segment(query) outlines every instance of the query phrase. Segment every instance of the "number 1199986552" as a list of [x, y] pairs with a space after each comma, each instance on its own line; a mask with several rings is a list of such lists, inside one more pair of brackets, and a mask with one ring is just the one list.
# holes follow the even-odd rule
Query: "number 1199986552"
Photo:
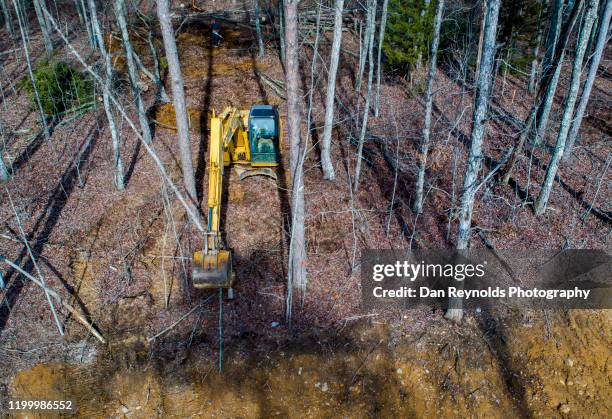
[[73, 410], [73, 402], [69, 400], [62, 400], [60, 401], [56, 400], [8, 400], [8, 410]]

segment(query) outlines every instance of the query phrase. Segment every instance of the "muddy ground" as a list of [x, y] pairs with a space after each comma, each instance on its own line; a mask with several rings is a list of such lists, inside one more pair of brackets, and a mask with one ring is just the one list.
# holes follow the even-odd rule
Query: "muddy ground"
[[[19, 90], [7, 97], [0, 112], [4, 124], [13, 132], [5, 158], [14, 165], [14, 177], [0, 200], [1, 252], [34, 273], [22, 243], [16, 213], [47, 281], [90, 319], [109, 342], [103, 346], [66, 312], [58, 310], [67, 334], [60, 338], [42, 292], [10, 271], [3, 275], [11, 290], [0, 293], [0, 407], [5, 410], [8, 399], [73, 399], [76, 410], [65, 414], [83, 417], [386, 417], [477, 416], [609, 417], [611, 413], [610, 316], [609, 311], [523, 312], [504, 311], [467, 313], [463, 326], [454, 326], [429, 309], [366, 312], [360, 307], [359, 256], [362, 248], [399, 248], [434, 243], [442, 248], [452, 246], [455, 227], [451, 197], [457, 190], [449, 170], [455, 163], [461, 172], [466, 149], [439, 116], [455, 121], [462, 133], [469, 133], [470, 110], [458, 111], [472, 100], [470, 88], [462, 98], [460, 86], [440, 70], [436, 89], [448, 94], [437, 102], [426, 211], [417, 219], [408, 210], [414, 183], [415, 143], [421, 128], [423, 108], [402, 83], [391, 80], [382, 86], [380, 118], [372, 118], [361, 191], [354, 195], [348, 190], [355, 162], [347, 131], [336, 129], [333, 152], [338, 178], [333, 182], [322, 181], [315, 145], [306, 163], [307, 230], [309, 283], [303, 306], [295, 310], [291, 325], [284, 321], [290, 177], [281, 167], [278, 183], [257, 177], [241, 182], [231, 170], [224, 195], [225, 241], [233, 251], [238, 284], [235, 300], [220, 299], [217, 292], [192, 290], [189, 284], [189, 254], [202, 243], [186, 221], [182, 208], [159, 179], [156, 169], [129, 129], [123, 125], [123, 155], [129, 175], [127, 190], [121, 194], [112, 188], [112, 163], [109, 134], [100, 108], [86, 114], [71, 124], [57, 126], [51, 142], [32, 136], [38, 129], [35, 113]], [[513, 186], [497, 185], [485, 188], [475, 210], [475, 225], [497, 248], [609, 248], [610, 223], [585, 208], [585, 201], [604, 213], [610, 213], [609, 177], [601, 174], [609, 153], [608, 128], [599, 121], [609, 115], [610, 80], [599, 80], [588, 126], [571, 164], [561, 171], [567, 187], [555, 186], [547, 214], [533, 217], [524, 193], [535, 194], [545, 171], [533, 161], [546, 156], [545, 147], [519, 162]], [[252, 103], [276, 103], [284, 115], [284, 101], [268, 81], [284, 78], [277, 51], [270, 44], [264, 58], [256, 58], [252, 32], [241, 25], [226, 25], [223, 47], [211, 48], [206, 19], [185, 22], [177, 38], [188, 99], [194, 160], [200, 198], [206, 200], [207, 119], [210, 112], [231, 105], [249, 108]], [[172, 107], [155, 103], [155, 86], [142, 76], [155, 134], [154, 145], [171, 177], [181, 183]], [[498, 82], [494, 101], [521, 118], [526, 112], [524, 81], [511, 76]], [[497, 159], [512, 140], [512, 129], [497, 120], [492, 121], [485, 153]], [[337, 94], [345, 104], [351, 101], [354, 77], [351, 54], [344, 53]], [[313, 120], [318, 127], [323, 116], [324, 78], [315, 86]], [[15, 57], [4, 62], [4, 71], [16, 77], [24, 69]], [[407, 169], [396, 178], [387, 156], [392, 155]], [[310, 50], [305, 47], [302, 68], [310, 68]], [[57, 57], [74, 62], [68, 51], [61, 49]], [[357, 46], [346, 36], [345, 49], [355, 51]], [[125, 86], [129, 115], [136, 117]], [[288, 145], [283, 145], [284, 168], [288, 162]], [[310, 73], [304, 70], [303, 87], [310, 84]], [[415, 76], [412, 87], [417, 90], [422, 78]], [[142, 50], [142, 57], [149, 66], [151, 58]], [[88, 51], [83, 38], [78, 51]], [[114, 64], [121, 70], [120, 52]]]

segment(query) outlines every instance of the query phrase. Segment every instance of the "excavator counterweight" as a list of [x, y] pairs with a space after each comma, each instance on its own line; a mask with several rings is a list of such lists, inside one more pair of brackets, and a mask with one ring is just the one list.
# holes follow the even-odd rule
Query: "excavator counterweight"
[[221, 212], [224, 168], [234, 164], [241, 180], [251, 176], [262, 175], [277, 178], [273, 168], [280, 164], [280, 151], [282, 132], [281, 122], [277, 109], [270, 105], [253, 105], [249, 111], [230, 107], [226, 108], [218, 115], [213, 114], [210, 121], [209, 159], [208, 170], [209, 179], [208, 196], [208, 216], [207, 231], [203, 238], [202, 249], [194, 253], [193, 260], [192, 284], [196, 288], [232, 288], [234, 284], [231, 250], [225, 248], [221, 233]]

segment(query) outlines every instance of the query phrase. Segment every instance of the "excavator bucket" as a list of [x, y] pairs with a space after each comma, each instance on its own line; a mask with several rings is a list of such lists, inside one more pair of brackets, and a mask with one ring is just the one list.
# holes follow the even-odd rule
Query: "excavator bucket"
[[224, 250], [218, 250], [215, 255], [211, 253], [206, 254], [202, 251], [195, 251], [193, 259], [193, 264], [192, 281], [195, 288], [209, 289], [212, 288], [231, 288], [233, 285], [233, 278], [231, 266], [231, 255], [230, 251]]

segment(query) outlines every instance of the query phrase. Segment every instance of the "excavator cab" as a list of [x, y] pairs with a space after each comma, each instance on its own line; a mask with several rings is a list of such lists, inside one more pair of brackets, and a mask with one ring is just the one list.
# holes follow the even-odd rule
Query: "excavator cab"
[[195, 288], [233, 288], [234, 281], [231, 250], [225, 248], [221, 239], [220, 225], [222, 193], [222, 187], [224, 179], [224, 168], [234, 163], [241, 180], [249, 176], [262, 175], [277, 178], [272, 168], [280, 164], [280, 148], [282, 133], [282, 127], [278, 112], [275, 107], [268, 105], [253, 105], [249, 111], [228, 107], [218, 115], [213, 114], [209, 124], [210, 130], [208, 174], [209, 178], [208, 197], [208, 225], [204, 237], [202, 249], [194, 253], [193, 260], [192, 283]]
[[250, 111], [248, 121], [248, 129], [251, 166], [256, 167], [276, 166], [280, 161], [280, 134], [281, 128], [280, 121], [277, 109], [270, 105], [253, 105]]

